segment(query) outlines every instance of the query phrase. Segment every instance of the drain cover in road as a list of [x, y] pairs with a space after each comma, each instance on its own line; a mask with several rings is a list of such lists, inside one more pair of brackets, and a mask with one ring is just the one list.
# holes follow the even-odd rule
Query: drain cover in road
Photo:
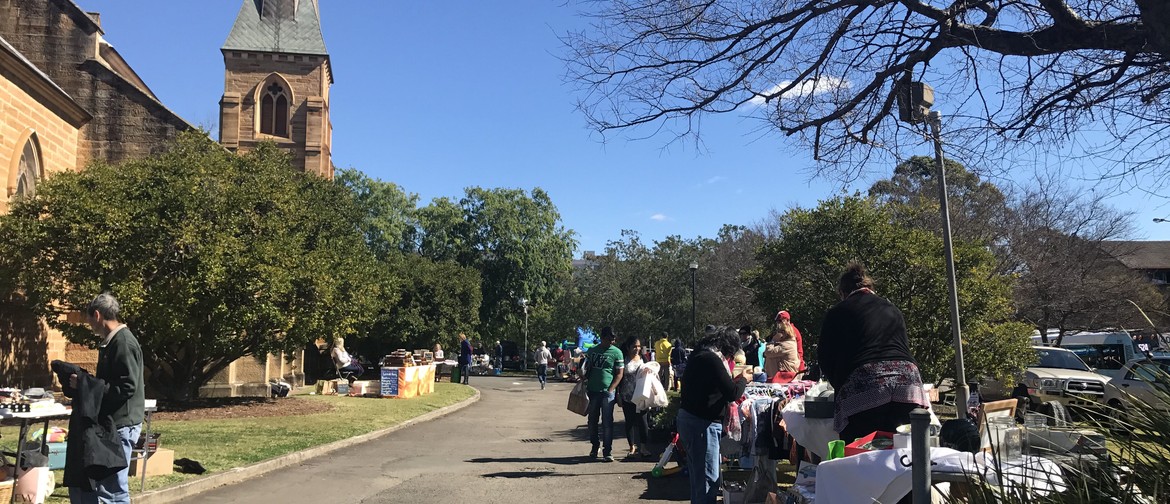
[[521, 439], [521, 442], [526, 443], [542, 443], [551, 442], [551, 439], [547, 438], [530, 438], [526, 439]]

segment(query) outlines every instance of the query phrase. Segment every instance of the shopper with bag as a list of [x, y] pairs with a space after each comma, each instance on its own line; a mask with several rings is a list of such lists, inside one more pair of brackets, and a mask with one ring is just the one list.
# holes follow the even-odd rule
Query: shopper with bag
[[589, 455], [590, 459], [597, 459], [600, 447], [605, 461], [610, 462], [614, 461], [612, 454], [613, 428], [613, 411], [616, 398], [616, 390], [624, 377], [624, 362], [622, 352], [614, 346], [616, 336], [612, 328], [607, 326], [602, 329], [600, 343], [589, 350], [585, 355], [586, 369], [584, 378], [589, 399], [587, 421], [592, 448]]
[[645, 447], [649, 437], [648, 411], [644, 410], [640, 411], [634, 401], [641, 375], [646, 367], [641, 355], [641, 351], [643, 347], [641, 340], [636, 337], [631, 337], [624, 342], [621, 349], [627, 361], [625, 367], [624, 376], [618, 388], [618, 398], [622, 409], [625, 422], [626, 436], [629, 445], [628, 460], [638, 457], [643, 458], [650, 456]]

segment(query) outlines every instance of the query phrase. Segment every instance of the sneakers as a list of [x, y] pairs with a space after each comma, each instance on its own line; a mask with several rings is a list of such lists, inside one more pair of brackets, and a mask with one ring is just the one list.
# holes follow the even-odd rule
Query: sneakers
[[588, 458], [592, 460], [596, 460], [599, 458], [597, 449], [593, 449], [589, 454]]
[[615, 458], [611, 455], [607, 455], [604, 457], [604, 461], [607, 462], [614, 462], [615, 460]]

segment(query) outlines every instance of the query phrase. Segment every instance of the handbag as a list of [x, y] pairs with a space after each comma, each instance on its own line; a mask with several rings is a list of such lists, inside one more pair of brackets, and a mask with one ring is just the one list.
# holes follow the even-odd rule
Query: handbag
[[586, 381], [582, 380], [575, 385], [569, 396], [567, 409], [579, 415], [584, 416], [587, 414], [589, 400], [586, 385]]

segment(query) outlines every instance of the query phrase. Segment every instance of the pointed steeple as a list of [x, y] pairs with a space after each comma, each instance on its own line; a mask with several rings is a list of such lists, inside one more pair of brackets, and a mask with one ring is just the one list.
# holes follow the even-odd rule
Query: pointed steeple
[[328, 55], [321, 30], [317, 0], [244, 0], [236, 21], [222, 49], [228, 50], [317, 55]]

